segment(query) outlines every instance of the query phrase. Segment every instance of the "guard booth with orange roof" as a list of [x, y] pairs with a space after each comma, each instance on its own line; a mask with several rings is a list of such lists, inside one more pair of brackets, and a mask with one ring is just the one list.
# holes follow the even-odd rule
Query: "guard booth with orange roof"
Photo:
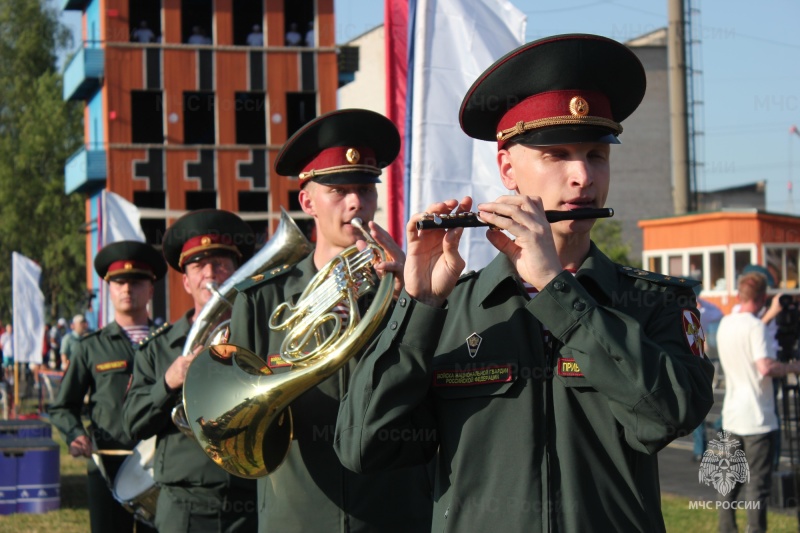
[[736, 280], [746, 266], [752, 264], [766, 266], [777, 285], [769, 293], [800, 294], [798, 266], [800, 255], [800, 217], [754, 209], [736, 209], [638, 221], [643, 233], [643, 269], [672, 276], [688, 276], [702, 281], [702, 297], [720, 307], [725, 313], [729, 313], [736, 301]]

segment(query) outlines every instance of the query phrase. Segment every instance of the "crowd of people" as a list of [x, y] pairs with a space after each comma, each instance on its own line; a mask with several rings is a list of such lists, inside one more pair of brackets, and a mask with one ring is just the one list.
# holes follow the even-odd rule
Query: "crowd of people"
[[[546, 37], [509, 52], [478, 77], [462, 101], [458, 120], [466, 136], [497, 143], [497, 173], [508, 194], [476, 205], [470, 197], [435, 200], [407, 221], [405, 251], [374, 221], [381, 173], [400, 153], [400, 137], [394, 124], [380, 114], [362, 109], [338, 110], [315, 118], [292, 135], [277, 154], [275, 173], [300, 179], [299, 208], [314, 221], [315, 247], [298, 261], [239, 281], [233, 307], [218, 318], [231, 318], [225, 339], [243, 355], [215, 354], [221, 366], [244, 365], [247, 352], [259, 357], [250, 374], [289, 378], [314, 353], [373, 310], [385, 293], [389, 308], [367, 329], [358, 329], [350, 356], [303, 391], [265, 428], [257, 418], [244, 427], [226, 427], [228, 420], [247, 415], [254, 398], [243, 391], [242, 406], [202, 426], [219, 443], [245, 432], [289, 436], [288, 452], [262, 465], [261, 441], [235, 440], [256, 446], [202, 447], [186, 428], [172, 421], [193, 361], [210, 355], [190, 342], [194, 322], [216, 292], [255, 253], [256, 235], [238, 215], [218, 209], [189, 212], [168, 227], [160, 253], [149, 244], [126, 241], [107, 245], [95, 256], [94, 269], [108, 287], [115, 313], [112, 323], [88, 333], [83, 315], [60, 321], [46, 334], [46, 348], [65, 373], [59, 394], [48, 411], [74, 457], [87, 457], [92, 531], [134, 530], [134, 518], [115, 498], [114, 482], [125, 455], [146, 439], [154, 439], [153, 480], [158, 490], [155, 519], [136, 530], [301, 532], [354, 531], [664, 531], [656, 454], [675, 439], [701, 427], [713, 403], [713, 366], [704, 352], [702, 326], [720, 318], [698, 296], [699, 281], [661, 275], [613, 263], [589, 238], [594, 219], [548, 221], [547, 212], [603, 208], [611, 183], [610, 147], [620, 142], [621, 122], [633, 113], [645, 95], [645, 70], [635, 54], [618, 42], [591, 34]], [[766, 304], [764, 276], [750, 272], [739, 281], [740, 311], [720, 319], [719, 357], [727, 378], [723, 425], [752, 460], [748, 496], [764, 505], [750, 520], [751, 531], [764, 531], [775, 421], [771, 378], [800, 371], [800, 363], [777, 363], [758, 313]], [[383, 250], [370, 271], [319, 314], [320, 328], [301, 338], [268, 326], [283, 303], [294, 312], [324, 301], [306, 292], [350, 248]], [[420, 219], [473, 211], [495, 227], [485, 235], [499, 253], [485, 269], [467, 273], [458, 248], [464, 228], [417, 230]], [[171, 268], [193, 303], [176, 323], [157, 327], [146, 311], [155, 284]], [[232, 454], [270, 473], [255, 480], [233, 475], [228, 467]], [[304, 40], [294, 22], [286, 34], [286, 45], [301, 46]], [[254, 25], [246, 43], [254, 47], [264, 43], [260, 26]], [[146, 23], [132, 39], [150, 43]], [[736, 528], [723, 512], [720, 527]], [[312, 24], [304, 43], [314, 46]], [[191, 37], [208, 39], [198, 26]], [[298, 351], [298, 364], [285, 354]]]

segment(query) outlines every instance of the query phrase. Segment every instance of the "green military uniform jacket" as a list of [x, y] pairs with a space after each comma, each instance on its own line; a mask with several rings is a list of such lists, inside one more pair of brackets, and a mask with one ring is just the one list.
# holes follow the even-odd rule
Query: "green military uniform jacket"
[[[427, 469], [423, 466], [367, 475], [358, 475], [342, 467], [333, 450], [333, 438], [339, 404], [356, 361], [352, 359], [339, 372], [305, 393], [291, 404], [294, 426], [293, 439], [287, 459], [275, 472], [259, 480], [259, 531], [287, 533], [296, 532], [429, 532], [432, 506], [432, 488]], [[254, 283], [243, 282], [233, 310], [230, 342], [248, 349], [265, 359], [274, 372], [286, 371], [278, 355], [284, 334], [272, 332], [268, 329], [269, 318], [275, 308], [282, 302], [295, 303], [316, 272], [312, 253], [292, 268], [273, 278]]]
[[128, 437], [123, 425], [121, 414], [137, 351], [124, 331], [115, 321], [100, 330], [75, 340], [69, 366], [62, 381], [56, 400], [49, 408], [52, 423], [64, 434], [67, 443], [86, 433], [80, 418], [85, 396], [89, 392], [89, 415], [94, 445], [101, 449], [132, 449], [137, 442]]
[[[702, 422], [713, 402], [711, 382], [713, 367], [704, 355], [695, 355], [684, 322], [700, 323], [692, 290], [664, 277], [616, 266], [593, 245], [576, 275], [564, 271], [530, 300], [507, 257], [501, 254], [486, 269], [462, 279], [451, 294], [445, 309], [434, 309], [410, 298], [404, 291], [374, 350], [362, 357], [338, 416], [336, 451], [346, 466], [364, 473], [426, 462], [438, 450], [433, 531], [513, 532], [663, 531], [656, 453], [675, 438], [689, 433]], [[557, 341], [548, 349], [543, 340], [543, 323]]]
[[[255, 491], [253, 482], [232, 476], [214, 463], [205, 453], [196, 440], [183, 434], [171, 420], [171, 411], [182, 398], [182, 389], [168, 390], [164, 378], [167, 370], [176, 358], [182, 356], [182, 352], [191, 324], [189, 319], [195, 311], [191, 310], [174, 325], [166, 325], [142, 344], [141, 353], [137, 356], [132, 383], [123, 411], [124, 424], [132, 437], [138, 441], [157, 435], [154, 469], [154, 478], [157, 484], [164, 486], [174, 486], [186, 491], [190, 497], [207, 501], [209, 506], [223, 505], [223, 500], [232, 487], [245, 492], [249, 489]], [[160, 498], [158, 513], [166, 513], [170, 511], [161, 508]]]

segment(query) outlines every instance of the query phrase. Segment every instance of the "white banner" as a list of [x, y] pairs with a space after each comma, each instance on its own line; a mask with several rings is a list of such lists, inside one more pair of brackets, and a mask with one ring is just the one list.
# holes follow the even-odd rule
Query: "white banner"
[[12, 295], [13, 355], [16, 362], [41, 364], [44, 338], [44, 296], [39, 286], [41, 273], [41, 267], [33, 261], [23, 255], [12, 251]]
[[[145, 236], [140, 224], [141, 217], [139, 209], [133, 204], [115, 193], [103, 190], [102, 194], [101, 233], [101, 250], [105, 245], [115, 242], [128, 240], [146, 242]], [[107, 284], [101, 280], [100, 285], [100, 297], [101, 307], [98, 316], [98, 329], [114, 321], [114, 309], [109, 297]]]
[[[413, 84], [411, 132], [411, 167], [408, 198], [408, 215], [423, 211], [431, 203], [451, 198], [460, 199], [468, 194], [477, 203], [493, 200], [509, 191], [503, 187], [496, 164], [496, 143], [470, 139], [460, 128], [458, 118], [461, 101], [476, 78], [496, 60], [525, 42], [526, 16], [507, 0], [418, 0], [414, 35]], [[484, 230], [466, 230], [461, 240], [460, 252], [467, 262], [467, 269], [475, 270], [484, 267], [498, 252], [486, 239]]]

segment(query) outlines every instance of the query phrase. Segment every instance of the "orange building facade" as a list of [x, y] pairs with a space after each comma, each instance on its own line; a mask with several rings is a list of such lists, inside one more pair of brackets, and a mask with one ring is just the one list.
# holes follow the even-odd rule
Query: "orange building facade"
[[[115, 193], [139, 207], [146, 240], [159, 248], [165, 229], [186, 211], [213, 207], [236, 212], [252, 225], [262, 243], [268, 239], [282, 207], [298, 215], [298, 180], [275, 175], [272, 169], [277, 152], [290, 135], [310, 119], [335, 109], [338, 78], [334, 28], [333, 0], [63, 0], [63, 9], [82, 10], [84, 44], [65, 69], [64, 99], [86, 101], [84, 116], [85, 144], [66, 164], [66, 192], [87, 195], [87, 286], [96, 293], [101, 282], [90, 268], [102, 236], [101, 190]], [[192, 305], [178, 273], [172, 271], [157, 289], [152, 314], [173, 322]], [[298, 29], [302, 39], [298, 43], [287, 33]]]
[[746, 266], [752, 264], [766, 267], [774, 279], [775, 287], [770, 293], [800, 294], [798, 266], [800, 262], [800, 217], [765, 212], [761, 210], [749, 209], [696, 214], [640, 221], [639, 225], [643, 232], [643, 269], [673, 276], [690, 276], [703, 282], [702, 297], [718, 305], [725, 313], [729, 313], [736, 301], [736, 280]]

